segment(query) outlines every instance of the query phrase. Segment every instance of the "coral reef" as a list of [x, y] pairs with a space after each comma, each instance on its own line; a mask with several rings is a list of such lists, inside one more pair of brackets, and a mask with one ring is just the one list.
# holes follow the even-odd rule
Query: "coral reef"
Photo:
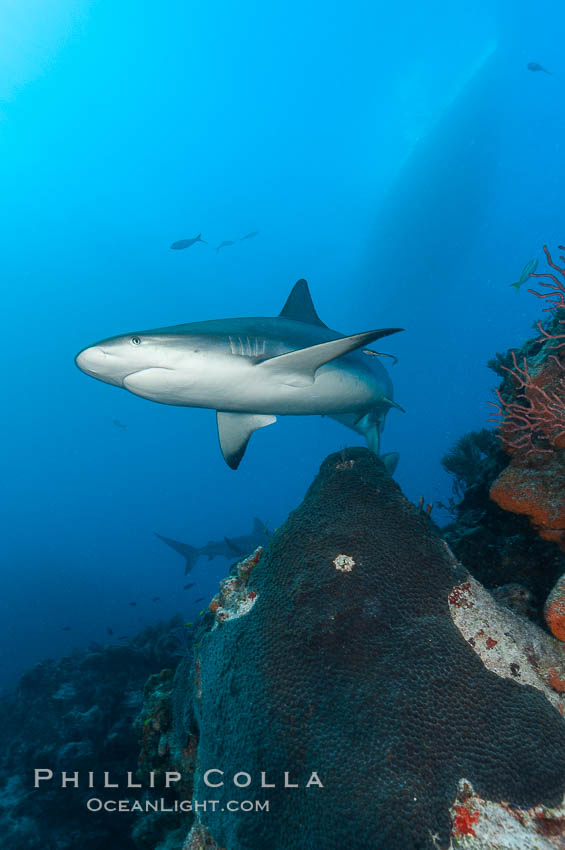
[[547, 262], [553, 272], [531, 273], [543, 291], [529, 290], [544, 302], [544, 311], [551, 314], [547, 324], [537, 323], [540, 336], [535, 340], [528, 341], [519, 353], [512, 351], [493, 365], [505, 378], [497, 392], [498, 401], [493, 418], [498, 423], [501, 442], [511, 461], [491, 486], [491, 498], [504, 509], [514, 513], [526, 515], [542, 538], [557, 543], [565, 552], [565, 402], [565, 335], [560, 331], [565, 323], [565, 270], [554, 262], [548, 249], [544, 246]]
[[479, 432], [479, 443], [489, 452], [466, 451], [461, 459], [457, 446], [476, 442], [474, 431], [466, 441], [460, 441], [445, 458], [455, 456], [456, 464], [444, 463], [444, 467], [455, 477], [454, 491], [459, 500], [451, 504], [452, 521], [442, 529], [442, 535], [456, 556], [480, 582], [494, 593], [500, 602], [533, 619], [540, 625], [544, 623], [543, 608], [545, 600], [557, 580], [565, 570], [565, 557], [555, 545], [541, 540], [525, 516], [505, 511], [490, 498], [491, 486], [507, 466], [508, 456], [491, 430]]
[[[456, 797], [458, 784], [464, 778], [484, 800], [519, 806], [559, 806], [565, 789], [565, 723], [558, 709], [563, 696], [549, 681], [564, 672], [563, 648], [533, 625], [498, 606], [455, 559], [433, 530], [430, 520], [407, 501], [375, 455], [363, 448], [328, 457], [302, 504], [280, 528], [247, 579], [245, 594], [256, 593], [253, 606], [239, 616], [218, 621], [218, 607], [207, 615], [192, 664], [183, 662], [174, 681], [176, 751], [198, 738], [194, 780], [195, 798], [204, 800], [210, 792], [204, 781], [207, 769], [223, 769], [225, 785], [213, 792], [221, 800], [269, 800], [270, 811], [228, 812], [221, 807], [203, 813], [184, 847], [219, 846], [235, 850], [319, 848], [336, 850], [355, 842], [357, 850], [429, 850], [448, 847], [457, 835], [480, 836], [480, 822], [471, 806], [465, 816]], [[531, 652], [519, 643], [508, 623], [527, 626]], [[250, 776], [249, 788], [232, 784], [232, 777], [244, 769]], [[551, 668], [539, 661], [543, 653], [551, 655]], [[307, 785], [313, 774], [324, 783]], [[489, 604], [497, 614], [488, 619]]]

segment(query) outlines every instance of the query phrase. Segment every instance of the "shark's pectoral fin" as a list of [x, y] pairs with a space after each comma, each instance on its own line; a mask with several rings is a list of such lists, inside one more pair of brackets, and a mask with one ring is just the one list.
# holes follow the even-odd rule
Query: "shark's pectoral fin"
[[255, 430], [267, 426], [276, 422], [276, 416], [245, 413], [237, 413], [217, 411], [217, 423], [219, 440], [222, 453], [227, 464], [233, 469], [237, 468], [245, 452], [249, 439]]
[[387, 328], [357, 334], [289, 352], [276, 356], [257, 364], [256, 368], [268, 373], [274, 379], [286, 385], [297, 387], [304, 387], [314, 383], [316, 370], [326, 363], [330, 362], [352, 351], [365, 346], [378, 339], [400, 331], [400, 328]]

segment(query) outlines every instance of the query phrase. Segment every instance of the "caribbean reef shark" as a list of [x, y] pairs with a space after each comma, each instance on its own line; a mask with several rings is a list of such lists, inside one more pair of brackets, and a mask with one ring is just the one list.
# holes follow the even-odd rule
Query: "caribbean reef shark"
[[[86, 374], [150, 400], [166, 404], [215, 409], [220, 446], [225, 460], [233, 470], [238, 467], [253, 431], [275, 423], [277, 415], [328, 415], [363, 435], [371, 449], [378, 454], [380, 437], [386, 414], [395, 405], [391, 379], [379, 359], [364, 352], [366, 345], [403, 329], [387, 328], [345, 336], [327, 327], [317, 315], [305, 280], [299, 280], [293, 288], [279, 316], [224, 319], [190, 323], [111, 337], [82, 350], [76, 357], [76, 364]], [[398, 456], [390, 455], [384, 459], [392, 473]]]
[[209, 561], [217, 557], [222, 557], [233, 560], [235, 558], [251, 554], [257, 547], [266, 545], [270, 534], [266, 526], [258, 518], [254, 518], [252, 531], [247, 535], [229, 538], [225, 537], [220, 541], [210, 541], [202, 547], [196, 547], [166, 537], [156, 533], [156, 536], [181, 555], [185, 560], [185, 575], [191, 571], [199, 557], [206, 555]]

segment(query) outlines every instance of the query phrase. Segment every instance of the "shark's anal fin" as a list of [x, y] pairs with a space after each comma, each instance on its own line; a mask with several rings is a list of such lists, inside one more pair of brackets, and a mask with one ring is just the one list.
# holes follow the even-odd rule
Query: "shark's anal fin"
[[399, 461], [399, 452], [390, 452], [379, 456], [384, 465], [389, 475], [392, 477], [395, 471]]
[[217, 411], [217, 424], [219, 441], [222, 453], [227, 464], [233, 469], [237, 469], [244, 455], [249, 439], [255, 430], [273, 424], [276, 420], [276, 416], [247, 413], [238, 413]]
[[356, 349], [361, 348], [376, 340], [400, 331], [400, 328], [386, 328], [353, 335], [282, 354], [259, 363], [254, 367], [268, 373], [273, 379], [290, 386], [299, 387], [305, 387], [311, 385], [314, 381], [317, 369], [329, 362]]

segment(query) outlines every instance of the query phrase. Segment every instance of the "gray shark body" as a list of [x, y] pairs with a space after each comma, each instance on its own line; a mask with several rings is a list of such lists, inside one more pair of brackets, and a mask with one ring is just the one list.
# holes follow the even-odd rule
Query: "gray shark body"
[[156, 533], [156, 536], [181, 555], [185, 560], [185, 575], [189, 573], [201, 556], [206, 556], [209, 561], [217, 557], [222, 557], [233, 561], [253, 553], [257, 547], [266, 545], [270, 536], [268, 529], [261, 520], [255, 517], [252, 530], [249, 534], [230, 538], [226, 537], [219, 541], [210, 541], [202, 547], [196, 547], [161, 535]]
[[252, 432], [276, 421], [276, 415], [328, 415], [364, 435], [370, 448], [378, 454], [380, 435], [387, 411], [394, 405], [392, 381], [378, 357], [368, 356], [362, 349], [376, 340], [401, 330], [396, 328], [380, 329], [346, 337], [323, 324], [315, 311], [306, 281], [299, 280], [279, 316], [225, 319], [191, 323], [112, 337], [81, 351], [75, 360], [82, 371], [102, 381], [124, 388], [141, 397], [165, 404], [216, 409], [220, 444], [225, 460], [232, 469], [238, 467]]

